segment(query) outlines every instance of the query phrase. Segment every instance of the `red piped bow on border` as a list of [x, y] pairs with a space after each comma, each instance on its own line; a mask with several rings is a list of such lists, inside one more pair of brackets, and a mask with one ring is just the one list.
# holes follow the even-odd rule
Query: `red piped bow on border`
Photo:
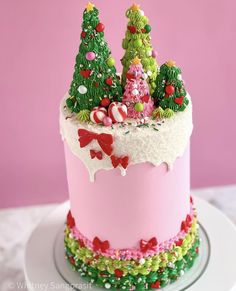
[[67, 224], [69, 228], [73, 228], [75, 225], [75, 221], [72, 215], [71, 211], [70, 209], [67, 215]]
[[97, 158], [98, 160], [102, 160], [102, 152], [100, 151], [90, 150], [90, 153], [91, 159]]
[[93, 250], [96, 251], [106, 252], [109, 248], [110, 246], [108, 241], [106, 240], [107, 241], [102, 241], [97, 237], [96, 236], [93, 240]]
[[156, 247], [158, 243], [156, 237], [151, 238], [149, 241], [147, 241], [142, 239], [140, 242], [140, 248], [142, 252], [147, 252], [149, 250], [155, 250]]
[[183, 231], [188, 232], [188, 231], [192, 224], [192, 219], [190, 215], [189, 214], [185, 217], [187, 218], [183, 221], [182, 220], [181, 227], [181, 231]]
[[103, 133], [99, 134], [91, 132], [85, 129], [79, 129], [78, 131], [80, 146], [82, 148], [88, 145], [91, 141], [96, 140], [103, 151], [105, 153], [109, 156], [111, 155], [113, 150], [112, 147], [113, 141], [113, 137], [111, 134], [107, 134]]
[[114, 155], [111, 156], [111, 161], [114, 168], [118, 167], [120, 165], [125, 169], [126, 169], [129, 163], [129, 157], [127, 156], [122, 157], [118, 157]]

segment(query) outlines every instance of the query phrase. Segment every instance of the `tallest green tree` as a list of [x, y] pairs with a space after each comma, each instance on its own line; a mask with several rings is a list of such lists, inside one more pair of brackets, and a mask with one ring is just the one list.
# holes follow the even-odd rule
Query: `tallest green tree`
[[65, 101], [72, 112], [78, 112], [82, 110], [90, 110], [97, 106], [99, 106], [103, 99], [110, 101], [120, 101], [122, 94], [122, 88], [119, 79], [116, 74], [115, 61], [111, 56], [111, 53], [107, 43], [104, 38], [104, 32], [105, 26], [99, 21], [99, 11], [92, 3], [88, 3], [83, 14], [83, 18], [81, 38], [81, 42], [78, 53], [76, 57], [76, 61], [74, 73], [69, 92], [70, 97]]
[[146, 74], [146, 80], [149, 85], [151, 94], [153, 93], [156, 86], [155, 82], [157, 75], [157, 63], [156, 59], [157, 53], [153, 48], [151, 42], [151, 34], [150, 36], [151, 29], [148, 18], [144, 14], [139, 5], [134, 4], [126, 11], [126, 15], [128, 19], [129, 19], [125, 36], [122, 43], [122, 46], [125, 51], [123, 58], [121, 60], [123, 66], [122, 79], [122, 83], [124, 87], [126, 83], [127, 73], [132, 62], [135, 57], [138, 57], [141, 61], [144, 71]]

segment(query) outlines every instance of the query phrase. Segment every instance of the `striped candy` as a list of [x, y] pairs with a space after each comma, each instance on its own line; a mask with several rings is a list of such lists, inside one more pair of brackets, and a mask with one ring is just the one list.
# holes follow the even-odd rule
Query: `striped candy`
[[127, 115], [127, 109], [126, 105], [123, 104], [119, 102], [112, 102], [109, 107], [108, 112], [109, 117], [112, 119], [113, 123], [122, 122], [126, 119]]
[[94, 107], [91, 112], [90, 115], [90, 120], [94, 123], [98, 124], [102, 123], [105, 116], [107, 116], [107, 110], [103, 107]]

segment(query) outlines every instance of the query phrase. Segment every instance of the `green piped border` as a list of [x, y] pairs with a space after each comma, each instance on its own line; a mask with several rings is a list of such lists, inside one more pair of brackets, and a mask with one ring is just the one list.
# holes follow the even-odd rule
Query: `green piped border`
[[70, 237], [70, 229], [66, 226], [65, 233], [65, 246], [67, 250], [69, 250], [70, 255], [74, 257], [75, 261], [81, 260], [83, 264], [88, 264], [92, 267], [101, 271], [108, 271], [109, 274], [113, 274], [116, 269], [122, 270], [124, 275], [130, 275], [134, 276], [141, 275], [147, 276], [150, 272], [155, 272], [162, 268], [166, 268], [169, 263], [174, 263], [182, 259], [188, 252], [190, 250], [196, 239], [197, 231], [197, 221], [195, 217], [192, 225], [189, 231], [184, 238], [181, 246], [174, 245], [171, 250], [146, 258], [143, 261], [131, 259], [132, 260], [118, 260], [103, 256], [95, 253], [89, 249], [85, 247], [81, 247], [76, 239]]
[[156, 289], [152, 285], [156, 283], [162, 288], [168, 284], [175, 281], [185, 273], [189, 269], [193, 266], [194, 262], [198, 255], [198, 248], [200, 243], [198, 235], [197, 235], [194, 242], [191, 247], [182, 258], [177, 260], [173, 263], [169, 262], [165, 268], [159, 268], [158, 271], [151, 271], [146, 275], [139, 274], [139, 275], [126, 274], [119, 278], [107, 271], [102, 271], [96, 268], [91, 265], [86, 264], [80, 259], [72, 254], [72, 252], [67, 245], [66, 250], [66, 256], [72, 264], [71, 259], [73, 262], [73, 269], [79, 273], [81, 277], [85, 278], [88, 281], [106, 289], [117, 289], [128, 290], [132, 289], [139, 290], [143, 290]]

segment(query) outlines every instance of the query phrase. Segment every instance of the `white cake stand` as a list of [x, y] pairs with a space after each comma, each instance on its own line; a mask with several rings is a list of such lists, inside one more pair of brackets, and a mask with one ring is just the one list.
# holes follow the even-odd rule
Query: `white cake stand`
[[[236, 291], [236, 269], [235, 265], [236, 259], [236, 228], [230, 220], [218, 210], [203, 200], [196, 198], [194, 200], [198, 213], [198, 217], [200, 224], [200, 235], [202, 240], [201, 244], [199, 257], [193, 267], [182, 277], [176, 282], [162, 289], [164, 291], [180, 291], [184, 290], [193, 291]], [[47, 291], [55, 290], [59, 291], [72, 290], [104, 290], [87, 284], [80, 278], [79, 274], [74, 271], [64, 258], [63, 233], [63, 227], [65, 222], [65, 218], [69, 208], [69, 201], [61, 205], [42, 221], [32, 234], [27, 244], [25, 252], [25, 260], [24, 269], [27, 286], [30, 291], [42, 290]], [[72, 288], [71, 284], [79, 288]]]

